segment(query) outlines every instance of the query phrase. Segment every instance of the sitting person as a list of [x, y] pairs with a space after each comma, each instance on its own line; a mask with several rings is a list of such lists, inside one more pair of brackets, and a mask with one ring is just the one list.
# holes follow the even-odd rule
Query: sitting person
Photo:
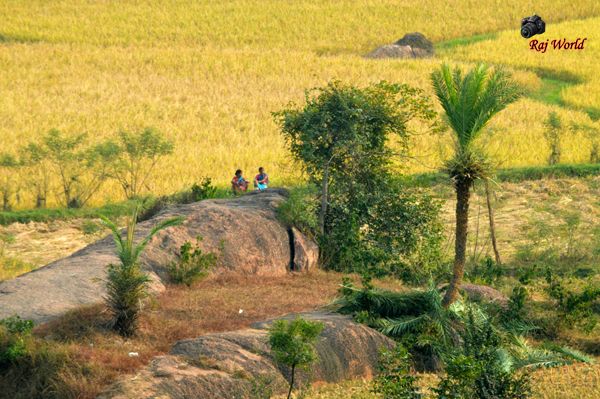
[[243, 192], [246, 192], [248, 188], [248, 181], [244, 178], [242, 174], [242, 170], [238, 169], [237, 171], [236, 169], [235, 175], [231, 181], [232, 187], [234, 194], [239, 194]]
[[259, 167], [258, 171], [259, 173], [255, 176], [254, 181], [254, 186], [257, 190], [262, 191], [263, 191], [268, 188], [269, 179], [268, 175], [264, 172], [264, 168], [263, 167]]

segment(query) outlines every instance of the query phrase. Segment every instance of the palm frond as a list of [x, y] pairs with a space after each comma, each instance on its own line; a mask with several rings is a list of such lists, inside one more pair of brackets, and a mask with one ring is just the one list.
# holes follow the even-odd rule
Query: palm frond
[[151, 239], [159, 232], [167, 228], [179, 225], [186, 219], [182, 217], [176, 217], [174, 218], [166, 219], [155, 225], [142, 241], [136, 246], [133, 252], [134, 258], [136, 260], [146, 247]]
[[400, 337], [407, 333], [412, 332], [417, 332], [422, 326], [422, 325], [430, 320], [428, 314], [424, 314], [414, 317], [408, 317], [396, 319], [382, 319], [382, 326], [379, 330], [384, 334], [391, 337]]
[[121, 233], [118, 228], [111, 220], [104, 216], [100, 214], [101, 223], [110, 230], [112, 237], [113, 235], [113, 240], [117, 248], [117, 252], [120, 253], [124, 250], [124, 243], [122, 238]]
[[479, 64], [464, 76], [458, 67], [452, 71], [448, 65], [444, 64], [440, 69], [432, 73], [431, 79], [435, 94], [445, 112], [447, 122], [456, 134], [457, 147], [462, 151], [467, 151], [489, 121], [493, 116], [518, 99], [520, 95], [520, 90], [505, 71], [500, 69], [490, 70], [485, 64]]
[[550, 343], [544, 345], [544, 348], [553, 352], [561, 355], [566, 359], [570, 359], [577, 362], [588, 363], [595, 363], [595, 360], [591, 357], [578, 350], [571, 348], [567, 346], [562, 346]]

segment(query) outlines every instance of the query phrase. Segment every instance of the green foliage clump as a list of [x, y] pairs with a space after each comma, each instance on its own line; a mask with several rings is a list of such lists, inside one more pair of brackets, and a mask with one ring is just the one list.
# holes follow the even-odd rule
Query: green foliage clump
[[[369, 273], [375, 276], [393, 275], [410, 284], [420, 284], [439, 274], [442, 266], [441, 255], [441, 245], [443, 238], [443, 229], [439, 216], [440, 204], [424, 192], [412, 192], [401, 186], [381, 181], [381, 184], [355, 191], [352, 195], [345, 195], [346, 188], [341, 192], [333, 189], [331, 194], [332, 200], [326, 222], [328, 234], [321, 238], [322, 256], [324, 264], [332, 269], [345, 272]], [[372, 182], [378, 178], [371, 177]]]
[[550, 281], [546, 290], [549, 296], [555, 300], [560, 313], [560, 323], [564, 324], [580, 326], [584, 331], [589, 333], [594, 329], [598, 322], [597, 310], [600, 306], [600, 287], [591, 283], [587, 285], [579, 292], [566, 288], [561, 279], [554, 279]]
[[29, 320], [24, 320], [17, 316], [11, 317], [0, 320], [0, 370], [2, 370], [12, 363], [16, 361], [27, 354], [26, 338], [29, 337], [33, 327], [33, 322]]
[[[171, 281], [176, 284], [184, 284], [189, 287], [195, 282], [207, 275], [208, 271], [216, 265], [217, 257], [215, 253], [204, 253], [197, 243], [194, 246], [191, 242], [187, 241], [180, 247], [180, 256], [178, 261], [171, 262], [167, 269]], [[196, 238], [198, 242], [202, 240], [200, 236]]]
[[505, 317], [507, 320], [520, 321], [524, 320], [525, 316], [525, 306], [528, 295], [527, 289], [522, 286], [517, 286], [513, 288], [511, 296], [509, 297], [508, 306], [505, 313]]
[[153, 227], [140, 243], [135, 244], [134, 239], [137, 220], [137, 209], [129, 220], [126, 236], [124, 239], [117, 226], [107, 218], [102, 218], [103, 223], [110, 229], [117, 249], [117, 253], [120, 263], [108, 265], [106, 286], [107, 292], [106, 303], [112, 315], [112, 328], [121, 335], [126, 337], [135, 334], [137, 322], [141, 308], [141, 302], [146, 294], [146, 285], [151, 279], [140, 269], [139, 258], [151, 238], [163, 229], [180, 224], [183, 219], [177, 218], [164, 220]]
[[[356, 321], [369, 325], [401, 343], [409, 350], [417, 367], [429, 370], [442, 370], [444, 364], [461, 352], [465, 343], [464, 331], [469, 329], [469, 323], [475, 323], [482, 331], [487, 324], [492, 325], [494, 340], [499, 339], [497, 353], [506, 369], [517, 369], [525, 367], [552, 367], [571, 363], [575, 361], [590, 362], [589, 358], [569, 348], [559, 347], [532, 348], [519, 334], [532, 328], [524, 320], [520, 323], [514, 320], [507, 324], [505, 315], [501, 314], [499, 318], [492, 317], [489, 311], [473, 303], [455, 302], [446, 308], [442, 303], [442, 294], [432, 285], [426, 291], [414, 290], [406, 292], [397, 292], [375, 288], [367, 278], [362, 288], [356, 288], [348, 280], [344, 280], [340, 292], [341, 296], [334, 302], [338, 312], [353, 315]], [[525, 290], [518, 287], [512, 297], [508, 312], [524, 318]]]
[[306, 368], [317, 359], [317, 355], [314, 346], [318, 337], [322, 331], [324, 327], [323, 323], [317, 322], [312, 322], [298, 317], [292, 321], [284, 320], [276, 320], [269, 330], [269, 342], [273, 356], [279, 364], [290, 368], [290, 385], [287, 398], [290, 399], [294, 386], [295, 372], [298, 367], [302, 368]]
[[434, 391], [439, 399], [525, 399], [531, 396], [530, 378], [526, 372], [518, 372], [510, 368], [499, 354], [502, 350], [500, 337], [495, 332], [491, 322], [477, 323], [472, 313], [470, 311], [464, 330], [461, 334], [462, 342], [460, 349], [450, 356], [446, 364], [446, 374]]
[[212, 184], [212, 179], [209, 177], [203, 177], [199, 183], [194, 183], [191, 188], [191, 193], [193, 201], [195, 202], [207, 199], [214, 198], [218, 189]]
[[467, 276], [468, 279], [476, 283], [482, 283], [487, 285], [491, 285], [495, 283], [502, 277], [505, 275], [505, 269], [501, 266], [496, 263], [490, 256], [486, 256], [486, 258], [481, 262], [477, 263], [468, 271]]
[[419, 399], [424, 398], [416, 384], [418, 378], [410, 374], [411, 369], [410, 362], [410, 355], [406, 349], [401, 345], [397, 345], [393, 350], [383, 350], [380, 352], [379, 369], [379, 373], [372, 383], [372, 387], [371, 392], [381, 395], [383, 399]]

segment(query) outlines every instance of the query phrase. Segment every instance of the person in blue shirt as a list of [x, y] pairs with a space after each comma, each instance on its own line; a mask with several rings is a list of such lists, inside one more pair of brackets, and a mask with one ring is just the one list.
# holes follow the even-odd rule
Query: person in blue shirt
[[254, 181], [254, 187], [259, 191], [263, 191], [267, 189], [268, 187], [269, 182], [269, 178], [263, 167], [259, 167], [258, 171], [259, 173], [255, 176]]

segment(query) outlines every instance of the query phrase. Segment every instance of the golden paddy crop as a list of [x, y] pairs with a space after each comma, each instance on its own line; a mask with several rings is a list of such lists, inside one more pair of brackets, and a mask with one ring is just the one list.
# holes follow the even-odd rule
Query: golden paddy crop
[[[154, 126], [175, 141], [175, 153], [164, 161], [150, 189], [157, 194], [176, 191], [206, 175], [225, 185], [237, 167], [250, 173], [264, 165], [275, 181], [299, 176], [290, 160], [271, 114], [291, 101], [301, 102], [305, 89], [325, 84], [332, 79], [362, 85], [382, 80], [414, 84], [430, 93], [429, 74], [443, 60], [458, 63], [485, 61], [512, 65], [516, 78], [532, 93], [543, 85], [537, 74], [529, 66], [540, 61], [522, 48], [526, 41], [518, 36], [518, 20], [529, 13], [534, 2], [522, 1], [462, 0], [442, 4], [436, 0], [374, 1], [234, 1], [201, 1], [70, 2], [16, 1], [0, 3], [0, 137], [4, 151], [11, 151], [55, 127], [67, 133], [87, 132], [96, 139], [114, 134], [117, 130]], [[581, 77], [584, 83], [568, 88], [563, 95], [568, 108], [524, 98], [505, 111], [491, 124], [486, 140], [490, 153], [501, 167], [544, 164], [548, 152], [543, 141], [543, 120], [551, 110], [557, 110], [567, 123], [592, 123], [577, 107], [598, 103], [600, 88], [588, 82], [598, 67], [592, 62], [585, 66], [579, 57], [554, 55], [545, 67], [569, 72]], [[361, 56], [378, 45], [391, 42], [411, 31], [420, 31], [436, 42], [490, 32], [506, 31], [493, 40], [445, 50], [439, 58], [424, 60], [367, 60]], [[588, 26], [591, 46], [581, 54], [587, 62], [598, 56], [598, 47], [593, 41], [600, 30], [600, 19], [574, 20], [580, 18], [600, 15], [600, 6], [596, 0], [541, 0], [534, 3], [551, 27], [563, 32]], [[409, 172], [435, 170], [450, 146], [449, 135], [434, 136], [421, 129], [414, 139], [410, 159], [401, 161]], [[563, 162], [585, 162], [589, 155], [583, 133], [570, 133], [564, 139]], [[108, 185], [96, 196], [95, 203], [122, 198], [117, 185]]]

